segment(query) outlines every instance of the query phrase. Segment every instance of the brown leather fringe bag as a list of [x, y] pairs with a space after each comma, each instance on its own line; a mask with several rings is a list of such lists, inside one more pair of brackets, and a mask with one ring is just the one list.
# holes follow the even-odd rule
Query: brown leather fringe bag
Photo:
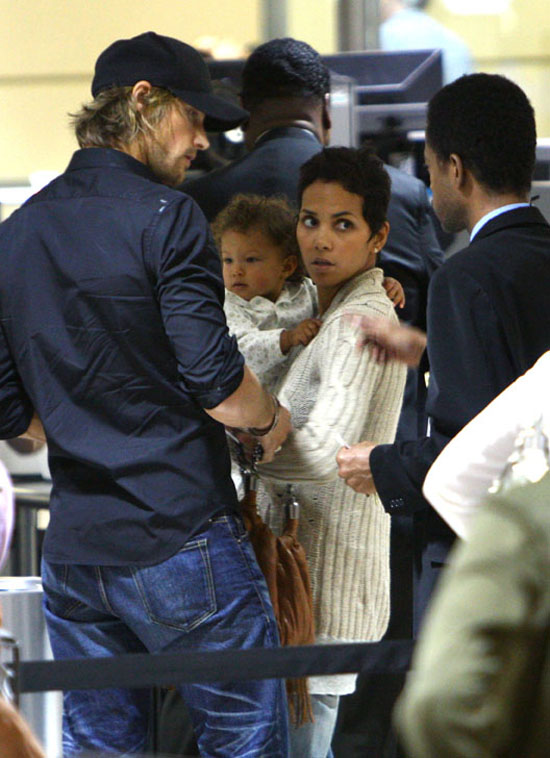
[[[255, 478], [250, 471], [245, 469], [243, 475], [246, 493], [240, 502], [243, 519], [256, 555], [257, 560], [266, 580], [278, 626], [281, 645], [306, 645], [315, 643], [313, 604], [311, 586], [305, 551], [297, 539], [299, 506], [296, 500], [289, 495], [286, 505], [288, 512], [286, 523], [282, 534], [277, 537], [257, 512]], [[306, 678], [287, 679], [286, 684], [290, 716], [293, 724], [299, 726], [313, 718]]]

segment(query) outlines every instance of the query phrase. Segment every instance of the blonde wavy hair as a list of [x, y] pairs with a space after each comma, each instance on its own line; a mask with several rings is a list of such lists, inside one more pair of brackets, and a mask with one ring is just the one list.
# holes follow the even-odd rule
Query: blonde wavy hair
[[132, 97], [132, 87], [125, 87], [113, 87], [99, 93], [94, 100], [82, 106], [80, 111], [69, 115], [80, 147], [119, 147], [130, 144], [155, 128], [172, 109], [181, 107], [181, 102], [168, 90], [153, 86], [149, 93], [145, 95], [142, 101], [144, 107], [138, 111], [136, 100]]

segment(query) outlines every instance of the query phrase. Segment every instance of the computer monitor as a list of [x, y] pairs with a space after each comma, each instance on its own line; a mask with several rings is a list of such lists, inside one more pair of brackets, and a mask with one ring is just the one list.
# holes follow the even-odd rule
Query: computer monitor
[[[432, 96], [442, 85], [442, 58], [440, 50], [420, 51], [372, 51], [348, 52], [321, 56], [331, 72], [354, 81], [355, 96], [350, 120], [357, 131], [356, 138], [351, 140], [351, 144], [358, 144], [367, 138], [387, 137], [390, 133], [403, 135], [412, 130], [421, 130], [425, 127], [427, 103]], [[241, 90], [241, 76], [244, 60], [224, 60], [208, 62], [212, 79], [223, 81], [236, 95]]]
[[404, 133], [425, 128], [427, 103], [442, 86], [442, 58], [440, 50], [421, 51], [380, 51], [341, 53], [322, 57], [324, 62], [333, 71], [352, 78], [356, 83], [356, 113], [357, 127], [360, 133], [360, 141], [389, 133]]

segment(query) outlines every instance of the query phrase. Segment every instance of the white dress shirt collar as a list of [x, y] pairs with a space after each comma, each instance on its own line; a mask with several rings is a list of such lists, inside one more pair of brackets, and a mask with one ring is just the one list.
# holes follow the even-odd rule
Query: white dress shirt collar
[[518, 208], [528, 206], [529, 203], [524, 202], [522, 203], [516, 203], [505, 205], [491, 211], [482, 217], [474, 226], [470, 234], [470, 242], [471, 242], [483, 226], [492, 219], [508, 211]]

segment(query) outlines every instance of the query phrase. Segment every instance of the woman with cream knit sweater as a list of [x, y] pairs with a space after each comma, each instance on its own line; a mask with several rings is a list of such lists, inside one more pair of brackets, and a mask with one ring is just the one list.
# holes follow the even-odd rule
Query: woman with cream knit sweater
[[[259, 466], [263, 483], [259, 493], [259, 505], [269, 523], [277, 530], [284, 521], [283, 504], [289, 482], [301, 506], [299, 538], [307, 554], [314, 595], [317, 642], [322, 643], [380, 640], [389, 621], [389, 543], [390, 521], [377, 496], [357, 494], [337, 477], [336, 453], [345, 444], [353, 444], [365, 438], [382, 443], [393, 441], [401, 406], [406, 369], [399, 363], [378, 364], [367, 350], [357, 349], [352, 314], [397, 318], [382, 285], [383, 273], [376, 265], [377, 255], [387, 239], [389, 225], [385, 217], [390, 194], [390, 179], [379, 158], [373, 152], [348, 148], [326, 148], [302, 166], [299, 194], [302, 199], [296, 234], [304, 264], [317, 288], [322, 326], [314, 340], [298, 354], [277, 389], [281, 400], [291, 411], [294, 430], [273, 462]], [[309, 678], [315, 721], [291, 731], [292, 758], [325, 758], [330, 755], [330, 744], [337, 714], [338, 696], [355, 690], [354, 674]]]

